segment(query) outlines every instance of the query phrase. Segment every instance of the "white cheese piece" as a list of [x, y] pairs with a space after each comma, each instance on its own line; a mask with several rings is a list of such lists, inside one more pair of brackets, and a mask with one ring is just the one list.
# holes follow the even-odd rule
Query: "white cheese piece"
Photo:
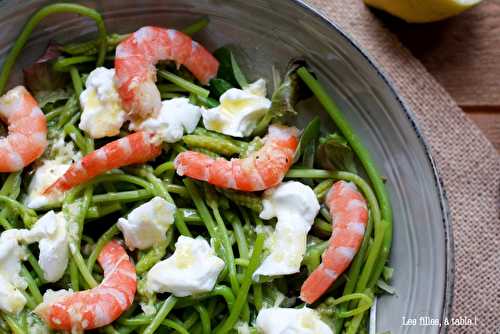
[[293, 308], [269, 308], [267, 309], [262, 309], [257, 316], [256, 323], [257, 329], [263, 334], [333, 334], [332, 329], [324, 322], [320, 318], [318, 314], [315, 310], [308, 308], [295, 309]]
[[188, 98], [183, 97], [179, 97], [163, 101], [161, 109], [157, 115], [146, 119], [139, 124], [131, 123], [129, 128], [132, 130], [142, 130], [154, 133], [153, 140], [155, 143], [159, 143], [163, 142], [172, 143], [179, 141], [182, 137], [184, 133], [192, 133], [196, 127], [201, 116], [201, 108], [190, 103]]
[[263, 219], [270, 219], [277, 216], [277, 222], [274, 233], [266, 241], [266, 248], [270, 250], [270, 253], [255, 272], [253, 276], [255, 280], [260, 275], [268, 276], [285, 275], [299, 272], [301, 263], [306, 250], [307, 235], [320, 208], [317, 198], [311, 188], [299, 182], [293, 181], [280, 183], [281, 184], [264, 192], [263, 203], [263, 209], [259, 216]]
[[166, 239], [166, 233], [170, 226], [174, 221], [174, 216], [176, 208], [174, 204], [170, 203], [159, 197], [154, 198], [131, 211], [126, 219], [121, 217], [117, 222], [118, 227], [122, 232], [125, 238], [125, 242], [128, 248], [132, 250], [136, 248], [141, 249], [146, 249]]
[[36, 169], [28, 187], [28, 194], [23, 201], [26, 206], [33, 209], [37, 209], [48, 205], [51, 203], [63, 200], [64, 196], [64, 193], [58, 192], [53, 192], [47, 196], [42, 194], [45, 189], [51, 185], [67, 171], [70, 166], [70, 163], [62, 163], [57, 159], [53, 160], [46, 160]]
[[224, 261], [217, 257], [215, 253], [206, 240], [201, 237], [195, 239], [183, 236], [180, 236], [175, 244], [176, 248], [174, 253], [168, 258], [158, 263], [148, 272], [146, 285], [148, 290], [152, 292], [169, 292], [176, 296], [181, 297], [192, 295], [198, 293], [211, 291], [215, 284], [218, 276], [224, 266]]
[[28, 243], [39, 241], [39, 258], [38, 262], [44, 273], [44, 279], [49, 282], [56, 282], [62, 277], [67, 267], [69, 255], [69, 247], [68, 249], [69, 240], [67, 222], [62, 212], [56, 213], [49, 211], [37, 221], [31, 229], [25, 233], [23, 240]]
[[87, 133], [93, 138], [100, 138], [118, 135], [121, 127], [126, 119], [126, 113], [122, 107], [121, 100], [116, 87], [115, 78], [115, 70], [102, 67], [98, 67], [90, 73], [86, 81], [86, 88], [80, 95], [80, 103], [83, 109], [79, 124], [79, 128]]
[[220, 105], [214, 108], [202, 110], [203, 121], [204, 125], [207, 129], [211, 130], [235, 137], [245, 137], [250, 135], [255, 128], [260, 119], [265, 115], [271, 104], [270, 100], [266, 98], [266, 83], [264, 79], [260, 79], [243, 89], [232, 88], [223, 93], [220, 97]]
[[6, 230], [0, 234], [0, 310], [11, 313], [17, 313], [22, 310], [26, 302], [26, 300], [21, 291], [25, 290], [27, 286], [26, 281], [20, 276], [21, 268], [21, 261], [25, 258], [26, 254], [25, 250], [18, 242], [19, 234], [19, 230], [11, 229], [13, 230]]

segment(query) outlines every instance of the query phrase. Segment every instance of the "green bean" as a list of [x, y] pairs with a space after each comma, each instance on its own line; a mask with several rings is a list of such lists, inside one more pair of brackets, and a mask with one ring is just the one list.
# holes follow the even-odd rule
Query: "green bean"
[[262, 201], [260, 197], [252, 193], [244, 192], [228, 189], [216, 189], [226, 197], [237, 205], [246, 207], [250, 209], [255, 212], [259, 213], [263, 210]]
[[77, 97], [73, 95], [66, 102], [64, 106], [64, 109], [58, 120], [56, 127], [58, 129], [62, 128], [75, 113], [77, 113], [79, 106]]
[[[90, 56], [94, 55], [98, 52], [99, 40], [94, 39], [88, 41], [76, 43], [70, 43], [59, 47], [60, 50], [66, 53], [74, 56], [79, 55]], [[107, 44], [107, 52], [114, 50], [117, 45], [122, 41], [127, 38], [131, 34], [118, 34], [114, 33], [106, 36]]]
[[43, 18], [49, 15], [57, 13], [69, 12], [86, 16], [92, 19], [96, 22], [99, 34], [100, 44], [97, 66], [102, 66], [106, 52], [106, 31], [103, 19], [98, 12], [90, 8], [76, 4], [62, 3], [52, 4], [44, 7], [38, 11], [28, 20], [20, 34], [16, 40], [13, 47], [9, 52], [4, 62], [0, 75], [0, 95], [3, 94], [4, 89], [8, 80], [11, 70], [20, 53], [28, 40], [33, 30]]
[[5, 202], [10, 208], [15, 209], [13, 210], [22, 216], [24, 225], [29, 228], [33, 224], [35, 219], [36, 219], [36, 213], [35, 211], [24, 206], [24, 205], [17, 201], [9, 197], [4, 195], [0, 195], [0, 202]]
[[182, 29], [181, 31], [188, 35], [193, 35], [193, 34], [202, 30], [207, 26], [209, 22], [209, 18], [207, 17], [202, 17], [202, 18], [196, 21], [192, 24]]
[[22, 171], [17, 171], [19, 172], [14, 172], [9, 174], [5, 180], [1, 188], [0, 189], [0, 195], [9, 196], [10, 196], [13, 191], [20, 186], [21, 182], [21, 177]]
[[[360, 313], [354, 316], [349, 323], [349, 325], [347, 329], [346, 334], [353, 334], [358, 333], [358, 330], [362, 321], [364, 317], [364, 312], [360, 312]], [[369, 302], [363, 299], [359, 302], [358, 307], [359, 308], [367, 307], [365, 306], [367, 305], [371, 306], [372, 303], [367, 303]], [[364, 292], [373, 299], [373, 292], [369, 289], [368, 289]], [[365, 311], [369, 309], [369, 307], [368, 306], [365, 310]]]
[[64, 106], [60, 106], [60, 107], [55, 108], [45, 114], [47, 123], [49, 123], [53, 120], [58, 117], [62, 114], [64, 110]]
[[201, 300], [212, 297], [217, 296], [223, 297], [227, 305], [228, 309], [232, 309], [232, 308], [235, 303], [235, 298], [232, 291], [228, 286], [222, 285], [216, 285], [212, 291], [206, 293], [202, 293], [188, 297], [183, 298], [177, 303], [176, 308], [182, 308], [190, 306]]
[[160, 96], [162, 100], [171, 99], [181, 97], [185, 97], [183, 96], [185, 95], [178, 93], [160, 92]]
[[239, 146], [241, 150], [246, 150], [249, 144], [247, 142], [240, 140], [235, 139], [230, 136], [220, 133], [212, 131], [206, 129], [201, 127], [197, 127], [194, 131], [193, 134], [203, 136], [207, 136], [229, 142], [235, 146]]
[[77, 68], [73, 66], [75, 65], [88, 62], [92, 62], [96, 60], [97, 59], [93, 56], [84, 55], [82, 56], [66, 57], [62, 57], [57, 60], [53, 65], [53, 69], [56, 71], [64, 72], [69, 70], [71, 72], [72, 67], [73, 68]]
[[215, 223], [206, 206], [196, 186], [193, 181], [187, 178], [183, 178], [183, 182], [194, 203], [199, 215], [201, 219], [205, 225], [211, 237], [218, 240], [216, 230]]
[[105, 204], [101, 206], [91, 206], [87, 211], [86, 216], [86, 220], [90, 220], [100, 218], [122, 209], [122, 207], [120, 203], [114, 202], [113, 204], [113, 202], [109, 204]]
[[235, 261], [234, 261], [236, 265], [241, 266], [247, 267], [249, 265], [249, 261], [248, 259], [240, 258], [235, 258]]
[[176, 333], [185, 334], [189, 334], [188, 330], [181, 324], [175, 321], [169, 320], [170, 319], [166, 319], [160, 324], [162, 325], [170, 328], [174, 330], [175, 330]]
[[302, 262], [302, 264], [306, 265], [307, 269], [308, 269], [309, 273], [311, 273], [320, 265], [321, 257], [321, 256], [328, 246], [329, 245], [329, 241], [325, 241], [318, 244], [308, 248]]
[[[384, 265], [388, 258], [392, 241], [392, 211], [386, 189], [383, 180], [375, 166], [369, 152], [363, 145], [357, 135], [355, 134], [335, 103], [328, 95], [324, 89], [316, 79], [309, 73], [307, 69], [302, 67], [297, 70], [298, 74], [315, 95], [330, 116], [361, 162], [369, 179], [372, 184], [380, 206], [382, 221], [383, 219], [384, 237], [383, 244], [377, 260], [371, 283], [376, 282], [382, 271]], [[381, 235], [381, 229], [377, 230], [377, 224], [375, 221], [375, 237], [377, 240], [377, 235]], [[363, 271], [373, 272], [373, 268], [365, 267]]]
[[[199, 314], [197, 312], [193, 312], [191, 311], [190, 315], [185, 319], [184, 324], [185, 328], [188, 330], [197, 322], [199, 318]], [[214, 304], [214, 302], [217, 303], [217, 300], [214, 299], [213, 298], [209, 304], [210, 305]], [[211, 316], [210, 312], [208, 310], [209, 315]], [[210, 310], [210, 308], [207, 309]]]
[[211, 332], [211, 323], [209, 315], [205, 307], [200, 304], [198, 304], [194, 306], [194, 307], [199, 314], [202, 326], [202, 330], [203, 334], [210, 334]]
[[262, 284], [258, 283], [254, 283], [253, 286], [253, 290], [254, 304], [257, 310], [258, 311], [260, 311], [262, 309], [263, 305], [263, 299], [262, 288]]
[[35, 308], [37, 304], [34, 300], [26, 291], [22, 290], [20, 290], [20, 292], [24, 297], [29, 308], [33, 309]]
[[[248, 292], [250, 287], [252, 283], [252, 276], [254, 272], [257, 268], [260, 263], [261, 259], [261, 255], [263, 248], [265, 236], [264, 233], [258, 232], [254, 245], [249, 265], [247, 268], [239, 290], [234, 304], [230, 311], [228, 318], [216, 329], [216, 334], [224, 334], [229, 332], [235, 325], [247, 299]], [[260, 220], [257, 219], [258, 223], [260, 226]]]
[[249, 259], [249, 253], [247, 241], [245, 236], [243, 227], [237, 215], [227, 210], [223, 212], [224, 216], [228, 222], [232, 225], [238, 249], [239, 256], [243, 259]]
[[240, 154], [243, 150], [238, 146], [229, 141], [219, 138], [209, 136], [197, 135], [191, 134], [193, 135], [186, 135], [182, 137], [183, 142], [188, 146], [193, 147], [203, 148], [222, 155], [227, 156], [232, 156], [236, 154]]
[[24, 265], [21, 268], [21, 272], [25, 279], [27, 283], [29, 289], [33, 297], [36, 304], [34, 305], [37, 305], [41, 303], [43, 298], [38, 287], [36, 283], [29, 272]]
[[97, 204], [102, 203], [113, 202], [117, 201], [122, 202], [138, 201], [150, 198], [154, 196], [150, 191], [145, 189], [140, 190], [135, 190], [119, 192], [94, 195], [92, 199], [92, 203]]
[[87, 267], [89, 272], [92, 272], [97, 258], [101, 251], [104, 247], [114, 236], [120, 232], [116, 224], [114, 224], [106, 231], [102, 234], [96, 243], [94, 248], [89, 256], [88, 260], [87, 261]]
[[71, 66], [69, 69], [70, 75], [72, 80], [73, 86], [75, 92], [77, 97], [79, 97], [81, 94], [83, 90], [83, 84], [78, 70], [75, 66]]
[[11, 315], [4, 313], [3, 314], [3, 318], [4, 320], [7, 324], [12, 332], [12, 333], [17, 334], [27, 334]]
[[156, 176], [160, 176], [161, 175], [165, 172], [168, 171], [175, 170], [175, 167], [173, 161], [168, 161], [166, 162], [161, 164], [155, 168], [154, 173]]
[[316, 196], [320, 201], [325, 197], [327, 193], [331, 188], [333, 184], [333, 181], [331, 180], [324, 180], [318, 184], [313, 190]]
[[226, 266], [228, 267], [229, 272], [229, 276], [231, 287], [235, 294], [239, 289], [239, 285], [238, 280], [236, 276], [236, 266], [234, 262], [234, 255], [232, 247], [228, 236], [228, 232], [219, 211], [217, 195], [214, 189], [206, 184], [204, 188], [208, 206], [212, 209], [215, 219], [217, 223], [217, 229], [216, 234], [219, 236], [216, 239], [220, 240], [222, 244], [224, 249], [223, 254]]
[[197, 85], [170, 72], [163, 70], [159, 70], [161, 71], [158, 71], [159, 76], [173, 83], [186, 90], [186, 91], [195, 95], [203, 96], [204, 97], [208, 97], [209, 93], [209, 91], [200, 86]]
[[72, 124], [67, 124], [64, 128], [64, 133], [70, 137], [75, 143], [79, 149], [82, 153], [86, 149], [87, 145], [86, 140], [85, 138], [77, 128]]
[[172, 295], [170, 295], [163, 303], [159, 310], [151, 322], [145, 329], [142, 333], [145, 334], [153, 334], [165, 319], [170, 311], [172, 310], [175, 305], [177, 301], [176, 297]]
[[136, 265], [136, 270], [137, 274], [141, 274], [146, 272], [158, 262], [165, 256], [167, 247], [171, 242], [173, 238], [173, 229], [171, 228], [167, 231], [165, 239], [158, 244], [154, 246], [143, 256], [141, 258]]
[[318, 231], [319, 232], [323, 235], [328, 236], [330, 236], [332, 232], [332, 224], [320, 218], [316, 218], [312, 227], [313, 229]]
[[28, 249], [26, 251], [28, 261], [41, 282], [41, 284], [44, 284], [45, 282], [43, 270], [41, 268], [32, 252]]
[[219, 106], [219, 102], [217, 100], [210, 97], [208, 97], [198, 96], [200, 95], [196, 96], [196, 100], [197, 104], [200, 104], [205, 107], [210, 108], [214, 108], [218, 106]]
[[189, 237], [192, 237], [192, 235], [185, 223], [184, 218], [183, 212], [177, 209], [175, 213], [175, 219], [174, 223], [177, 229], [181, 235]]
[[158, 90], [162, 93], [186, 93], [187, 91], [183, 88], [175, 84], [158, 84]]

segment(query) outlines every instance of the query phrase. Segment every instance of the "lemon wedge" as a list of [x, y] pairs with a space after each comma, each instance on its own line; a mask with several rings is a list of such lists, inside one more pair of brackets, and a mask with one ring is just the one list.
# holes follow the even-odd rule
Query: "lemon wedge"
[[364, 0], [367, 5], [386, 11], [391, 14], [413, 23], [420, 23], [431, 22], [441, 20], [458, 14], [479, 3], [482, 0]]

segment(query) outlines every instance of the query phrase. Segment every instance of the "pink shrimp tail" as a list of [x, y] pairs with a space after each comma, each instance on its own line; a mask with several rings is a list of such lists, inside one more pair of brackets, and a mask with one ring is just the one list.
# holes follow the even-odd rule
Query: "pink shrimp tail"
[[311, 304], [318, 300], [328, 289], [343, 272], [347, 269], [360, 246], [364, 235], [365, 229], [368, 219], [368, 213], [366, 201], [362, 195], [356, 188], [354, 184], [343, 181], [338, 181], [333, 185], [326, 198], [326, 205], [329, 207], [333, 222], [333, 230], [328, 249], [322, 254], [322, 262], [319, 267], [315, 269], [302, 285], [300, 298], [305, 302]]
[[113, 169], [128, 165], [144, 163], [157, 157], [161, 152], [161, 146], [151, 142], [151, 134], [144, 132], [137, 132], [109, 143], [85, 156], [80, 160], [71, 165], [64, 175], [57, 180], [43, 192], [48, 194], [54, 191], [62, 192], [68, 190], [77, 185], [81, 184], [90, 180], [96, 176]]
[[201, 45], [192, 40], [190, 36], [176, 30], [150, 26], [141, 28], [119, 44], [116, 50], [115, 67], [119, 93], [124, 107], [131, 115], [144, 117], [158, 111], [161, 106], [161, 100], [159, 92], [154, 83], [156, 79], [156, 73], [155, 64], [161, 60], [174, 60], [178, 66], [183, 65], [203, 84], [207, 84], [211, 78], [216, 76], [219, 64], [216, 58]]
[[0, 137], [0, 172], [14, 172], [20, 170], [41, 156], [47, 147], [47, 125], [46, 118], [33, 97], [23, 86], [17, 86], [9, 91], [0, 98], [0, 119], [8, 124], [8, 135], [5, 137]]
[[205, 181], [222, 188], [227, 188], [245, 191], [258, 191], [270, 188], [280, 183], [292, 164], [294, 155], [298, 144], [298, 129], [273, 125], [269, 127], [269, 133], [264, 139], [264, 146], [257, 151], [242, 159], [232, 159], [229, 161], [222, 158], [214, 159], [204, 154], [198, 152], [190, 151], [180, 153], [175, 159], [174, 164], [179, 175], [184, 175], [198, 180]]
[[133, 302], [136, 290], [136, 276], [135, 269], [124, 248], [115, 240], [105, 245], [98, 257], [98, 261], [104, 271], [104, 279], [101, 284], [92, 289], [64, 295], [54, 300], [40, 304], [34, 311], [47, 323], [50, 328], [57, 330], [74, 330], [79, 331], [97, 328], [108, 325], [118, 318]]

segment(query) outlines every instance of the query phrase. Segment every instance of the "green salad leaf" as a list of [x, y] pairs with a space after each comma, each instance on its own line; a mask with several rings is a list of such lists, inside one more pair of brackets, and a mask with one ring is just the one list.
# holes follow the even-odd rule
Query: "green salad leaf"
[[235, 87], [245, 88], [248, 84], [248, 82], [240, 67], [237, 62], [235, 57], [232, 51], [227, 47], [222, 47], [216, 50], [213, 54], [219, 62], [219, 68], [217, 78], [222, 79], [226, 81], [230, 84]]
[[54, 71], [51, 64], [61, 55], [61, 53], [57, 44], [50, 42], [44, 53], [38, 60], [28, 67], [23, 69], [24, 78], [24, 82], [27, 88], [35, 95], [41, 91], [50, 91], [65, 88], [69, 76], [65, 73]]
[[293, 59], [288, 65], [285, 76], [278, 88], [273, 94], [271, 100], [271, 105], [268, 111], [260, 121], [254, 131], [254, 135], [260, 135], [264, 134], [268, 126], [272, 121], [279, 120], [286, 116], [297, 114], [295, 107], [298, 102], [311, 96], [311, 92], [299, 77], [296, 71], [301, 67], [306, 65], [304, 60], [298, 59]]
[[337, 133], [331, 133], [333, 134], [320, 138], [316, 158], [321, 166], [326, 169], [347, 171], [355, 173], [357, 172], [354, 160], [354, 155], [352, 150], [347, 141], [342, 136]]

